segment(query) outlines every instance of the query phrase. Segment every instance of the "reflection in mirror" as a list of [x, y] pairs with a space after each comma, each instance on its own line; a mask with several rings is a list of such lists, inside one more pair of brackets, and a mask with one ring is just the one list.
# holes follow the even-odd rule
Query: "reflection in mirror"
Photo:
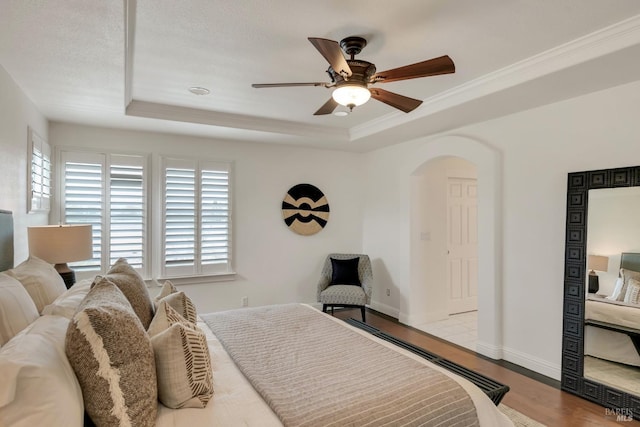
[[637, 214], [640, 210], [640, 187], [592, 189], [588, 193], [587, 246], [587, 267], [590, 271], [585, 284], [586, 293], [584, 343], [584, 377], [636, 395], [640, 396], [640, 308], [638, 297], [640, 290], [640, 220]]

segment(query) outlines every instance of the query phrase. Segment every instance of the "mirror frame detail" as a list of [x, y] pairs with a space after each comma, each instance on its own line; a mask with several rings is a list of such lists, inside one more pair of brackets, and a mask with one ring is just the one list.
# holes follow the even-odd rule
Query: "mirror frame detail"
[[561, 389], [609, 408], [619, 409], [625, 412], [632, 410], [634, 419], [640, 419], [640, 397], [597, 382], [584, 377], [584, 320], [586, 289], [586, 261], [588, 197], [589, 190], [597, 189], [640, 186], [640, 166], [569, 173], [568, 178], [566, 216], [563, 328]]

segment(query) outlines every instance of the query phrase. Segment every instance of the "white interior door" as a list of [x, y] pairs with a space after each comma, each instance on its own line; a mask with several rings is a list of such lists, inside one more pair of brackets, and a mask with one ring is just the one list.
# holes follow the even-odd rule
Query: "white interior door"
[[449, 177], [447, 184], [448, 229], [447, 233], [448, 245], [448, 266], [449, 314], [458, 313], [477, 310], [477, 281], [478, 273], [477, 268], [478, 264], [477, 257], [477, 180], [469, 178], [457, 178]]

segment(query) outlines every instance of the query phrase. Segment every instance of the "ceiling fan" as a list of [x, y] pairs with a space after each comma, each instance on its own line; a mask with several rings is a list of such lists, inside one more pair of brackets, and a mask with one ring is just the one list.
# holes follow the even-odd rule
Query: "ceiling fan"
[[[305, 86], [322, 86], [326, 88], [335, 88], [330, 99], [313, 114], [322, 115], [331, 114], [339, 104], [345, 106], [351, 110], [355, 107], [363, 104], [368, 101], [371, 97], [407, 113], [418, 107], [423, 101], [370, 86], [379, 83], [386, 83], [403, 80], [451, 73], [455, 73], [455, 66], [450, 57], [446, 55], [417, 63], [377, 73], [375, 64], [359, 59], [355, 59], [355, 55], [359, 54], [368, 42], [362, 37], [352, 36], [343, 39], [339, 42], [327, 39], [311, 37], [307, 38], [330, 64], [327, 72], [331, 80], [330, 82], [282, 83], [252, 84], [254, 88], [290, 87]], [[351, 59], [344, 59], [343, 50]]]

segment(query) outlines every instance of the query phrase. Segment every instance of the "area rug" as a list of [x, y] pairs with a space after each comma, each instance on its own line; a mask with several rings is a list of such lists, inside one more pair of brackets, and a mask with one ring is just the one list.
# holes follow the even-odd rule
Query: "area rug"
[[517, 411], [503, 404], [499, 404], [498, 408], [501, 412], [508, 416], [511, 421], [513, 422], [515, 427], [546, 427], [545, 425], [540, 423]]

